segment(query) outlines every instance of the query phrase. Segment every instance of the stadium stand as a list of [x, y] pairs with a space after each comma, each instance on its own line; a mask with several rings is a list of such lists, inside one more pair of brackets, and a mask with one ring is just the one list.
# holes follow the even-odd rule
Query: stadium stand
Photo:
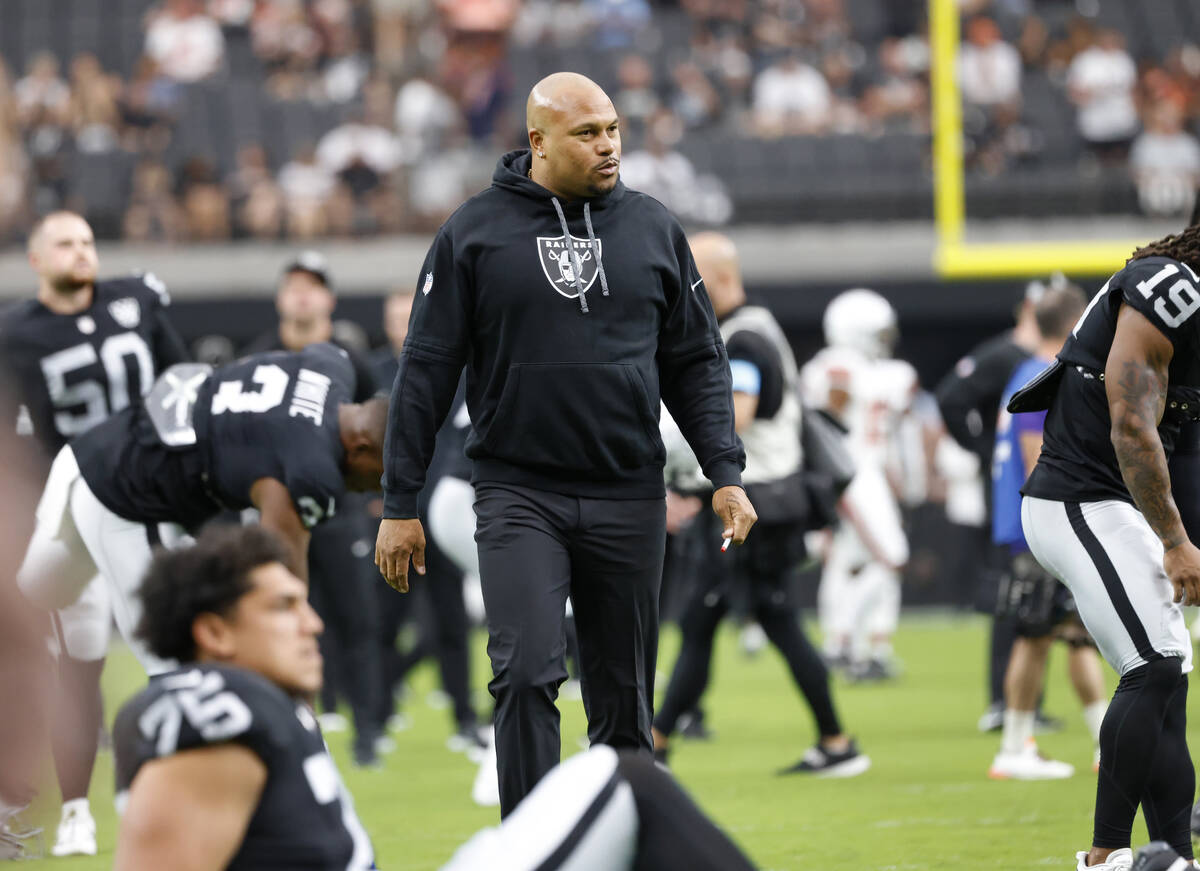
[[[920, 219], [930, 214], [928, 51], [923, 4], [880, 0], [776, 0], [768, 3], [500, 0], [482, 3], [370, 0], [113, 0], [102, 8], [86, 0], [8, 0], [0, 13], [0, 241], [17, 241], [34, 216], [61, 205], [83, 210], [103, 237], [136, 241], [362, 235], [434, 228], [463, 197], [486, 183], [494, 154], [524, 141], [521, 93], [546, 71], [570, 68], [590, 75], [613, 94], [626, 121], [626, 155], [653, 145], [711, 192], [694, 211], [676, 207], [690, 223]], [[1191, 198], [1139, 194], [1138, 186], [1163, 185], [1162, 173], [1130, 172], [1126, 157], [1148, 113], [1168, 102], [1183, 116], [1179, 153], [1193, 153], [1200, 112], [1200, 14], [1188, 0], [1067, 2], [1005, 3], [975, 0], [964, 7], [964, 44], [990, 30], [1001, 53], [1020, 55], [1019, 96], [1010, 102], [966, 106], [967, 203], [972, 216], [1133, 214], [1177, 207]], [[1130, 64], [1127, 129], [1097, 143], [1087, 124], [1122, 124], [1089, 102], [1074, 62], [1116, 30], [1125, 44], [1092, 64]], [[1170, 184], [1195, 188], [1200, 171], [1188, 161], [1164, 169]], [[238, 157], [247, 148], [267, 158], [249, 185]], [[321, 220], [304, 219], [313, 206], [330, 214]]]

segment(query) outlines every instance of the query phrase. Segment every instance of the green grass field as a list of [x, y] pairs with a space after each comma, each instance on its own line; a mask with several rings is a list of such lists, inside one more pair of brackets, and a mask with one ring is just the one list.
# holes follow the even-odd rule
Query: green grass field
[[[1047, 710], [1067, 721], [1066, 731], [1040, 739], [1044, 752], [1077, 765], [1071, 780], [1041, 783], [992, 782], [985, 775], [999, 738], [978, 733], [975, 724], [983, 705], [982, 670], [986, 638], [984, 621], [974, 617], [906, 617], [896, 641], [908, 671], [891, 686], [836, 686], [836, 699], [846, 724], [874, 760], [872, 771], [850, 781], [824, 781], [774, 776], [774, 770], [796, 759], [812, 741], [812, 722], [776, 654], [768, 650], [753, 660], [742, 655], [730, 630], [721, 637], [706, 711], [717, 738], [710, 743], [680, 742], [671, 760], [675, 773], [704, 809], [734, 837], [763, 869], [818, 869], [822, 871], [1073, 868], [1073, 852], [1089, 843], [1094, 792], [1090, 743], [1065, 676], [1065, 651], [1056, 648], [1051, 662]], [[448, 712], [431, 708], [425, 701], [434, 681], [432, 668], [422, 667], [414, 680], [406, 709], [413, 727], [397, 736], [398, 747], [381, 772], [353, 769], [344, 733], [329, 739], [376, 849], [380, 869], [436, 869], [470, 833], [497, 820], [496, 810], [477, 808], [468, 797], [475, 766], [443, 747], [450, 728]], [[116, 832], [110, 754], [100, 755], [91, 798], [99, 829], [100, 855], [95, 858], [52, 860], [65, 871], [110, 868]], [[111, 657], [104, 681], [110, 716], [139, 683], [138, 667], [123, 649]], [[569, 756], [586, 730], [580, 702], [562, 701], [564, 746]], [[50, 785], [34, 816], [46, 825], [49, 842], [57, 816], [56, 789]], [[664, 636], [660, 691], [676, 651], [677, 635], [669, 630]], [[486, 674], [482, 634], [476, 640], [479, 675]], [[1147, 837], [1140, 821], [1133, 837], [1140, 845]], [[1192, 723], [1198, 722], [1195, 693], [1191, 705]]]

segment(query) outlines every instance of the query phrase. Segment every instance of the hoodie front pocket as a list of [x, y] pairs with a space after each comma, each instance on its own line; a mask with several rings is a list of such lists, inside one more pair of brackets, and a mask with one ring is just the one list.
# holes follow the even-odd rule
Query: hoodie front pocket
[[643, 381], [635, 366], [627, 363], [537, 363], [511, 366], [495, 414], [482, 441], [492, 456], [519, 465], [527, 465], [586, 475], [639, 468], [661, 457], [661, 446], [658, 427]]

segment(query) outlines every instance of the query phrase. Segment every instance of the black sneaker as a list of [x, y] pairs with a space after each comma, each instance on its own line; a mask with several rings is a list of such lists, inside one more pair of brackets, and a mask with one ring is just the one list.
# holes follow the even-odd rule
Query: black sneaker
[[1060, 732], [1064, 730], [1065, 724], [1062, 719], [1048, 715], [1038, 711], [1035, 716], [1035, 734], [1043, 734]]
[[660, 766], [664, 768], [668, 768], [668, 763], [669, 747], [663, 747], [661, 748], [655, 748], [653, 751], [654, 761]]
[[1135, 855], [1131, 871], [1180, 871], [1196, 867], [1193, 863], [1183, 859], [1170, 845], [1163, 841], [1153, 841], [1139, 849]]
[[714, 738], [715, 732], [706, 726], [702, 712], [698, 711], [694, 713], [686, 713], [680, 717], [678, 730], [681, 737], [691, 740], [709, 741]]
[[1000, 732], [1003, 727], [1003, 720], [1004, 706], [1003, 702], [993, 702], [980, 717], [977, 725], [978, 731], [988, 733]]
[[798, 773], [809, 774], [823, 778], [846, 778], [856, 776], [867, 771], [871, 764], [870, 758], [859, 752], [855, 739], [851, 739], [846, 750], [839, 753], [830, 752], [819, 744], [807, 751], [801, 759], [791, 766], [776, 772], [781, 775]]

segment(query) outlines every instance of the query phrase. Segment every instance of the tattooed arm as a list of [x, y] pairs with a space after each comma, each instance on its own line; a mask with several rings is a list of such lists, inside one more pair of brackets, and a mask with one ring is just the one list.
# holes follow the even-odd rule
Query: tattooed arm
[[1157, 429], [1165, 408], [1169, 364], [1173, 354], [1173, 345], [1145, 316], [1129, 306], [1123, 306], [1120, 311], [1114, 338], [1105, 369], [1105, 385], [1112, 426], [1110, 435], [1125, 483], [1138, 508], [1161, 540], [1165, 549], [1164, 567], [1175, 588], [1177, 601], [1200, 602], [1200, 551], [1189, 542], [1179, 512], [1172, 496], [1166, 456]]

